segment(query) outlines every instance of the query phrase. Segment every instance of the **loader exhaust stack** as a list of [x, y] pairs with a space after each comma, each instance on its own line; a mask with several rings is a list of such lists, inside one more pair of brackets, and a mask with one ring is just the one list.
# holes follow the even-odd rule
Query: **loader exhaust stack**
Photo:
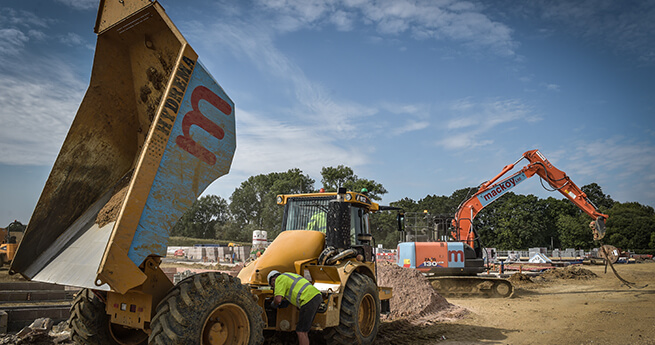
[[234, 104], [199, 61], [197, 55], [171, 21], [159, 3], [146, 0], [125, 1], [101, 0], [95, 30], [98, 35], [90, 84], [48, 178], [10, 270], [34, 280], [122, 293], [145, 282], [146, 276], [140, 267], [148, 256], [165, 256], [170, 229], [211, 182], [228, 173], [236, 146]]

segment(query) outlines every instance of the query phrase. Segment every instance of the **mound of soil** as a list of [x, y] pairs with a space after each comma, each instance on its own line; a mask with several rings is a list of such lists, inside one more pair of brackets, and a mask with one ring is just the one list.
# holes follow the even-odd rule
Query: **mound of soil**
[[382, 262], [377, 264], [378, 272], [378, 286], [391, 287], [393, 296], [390, 301], [391, 313], [386, 320], [393, 320], [402, 318], [409, 319], [420, 318], [432, 314], [444, 311], [453, 306], [433, 289], [429, 282], [418, 270], [399, 267], [395, 263]]
[[533, 284], [534, 284], [533, 280], [527, 275], [520, 273], [516, 273], [511, 275], [508, 279], [515, 287], [522, 287], [529, 286]]
[[597, 278], [598, 276], [590, 270], [576, 266], [569, 266], [565, 268], [559, 268], [549, 269], [540, 276], [546, 280], [565, 279], [585, 280], [590, 279]]

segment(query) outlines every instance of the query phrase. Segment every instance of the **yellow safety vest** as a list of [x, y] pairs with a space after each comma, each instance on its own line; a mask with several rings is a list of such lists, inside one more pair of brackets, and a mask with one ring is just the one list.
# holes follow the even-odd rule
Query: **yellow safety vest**
[[281, 296], [285, 298], [294, 305], [299, 308], [308, 302], [317, 295], [320, 295], [320, 291], [313, 286], [306, 278], [294, 273], [282, 273], [275, 279], [275, 288], [274, 292], [275, 296]]

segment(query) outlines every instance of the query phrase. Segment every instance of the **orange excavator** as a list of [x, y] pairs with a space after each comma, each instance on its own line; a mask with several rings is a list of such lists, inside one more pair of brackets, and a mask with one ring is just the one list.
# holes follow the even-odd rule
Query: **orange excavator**
[[[605, 234], [605, 220], [609, 217], [600, 212], [581, 189], [562, 171], [556, 168], [537, 150], [526, 151], [515, 163], [505, 166], [500, 173], [490, 180], [483, 183], [475, 194], [460, 204], [453, 219], [450, 235], [455, 241], [413, 242], [401, 242], [398, 246], [398, 265], [417, 269], [423, 272], [431, 282], [432, 286], [442, 294], [451, 295], [471, 294], [498, 297], [510, 297], [513, 292], [513, 286], [508, 280], [500, 278], [477, 276], [485, 270], [482, 247], [479, 243], [472, 223], [474, 218], [482, 209], [525, 180], [537, 174], [541, 179], [543, 187], [549, 189], [543, 184], [544, 180], [554, 191], [558, 191], [593, 218], [590, 224], [595, 240], [601, 240]], [[519, 171], [497, 182], [501, 178], [515, 167], [524, 158], [530, 162]]]
[[[522, 157], [514, 163], [504, 167], [500, 173], [490, 180], [482, 184], [475, 194], [460, 205], [452, 222], [453, 228], [452, 236], [458, 241], [462, 241], [475, 249], [475, 241], [476, 235], [472, 225], [473, 219], [482, 209], [525, 180], [537, 175], [546, 182], [554, 189], [550, 191], [558, 191], [571, 201], [582, 210], [594, 219], [590, 225], [593, 231], [595, 241], [603, 238], [605, 234], [605, 220], [608, 216], [598, 211], [596, 206], [589, 200], [584, 192], [562, 171], [554, 167], [539, 150], [531, 150], [524, 153]], [[514, 174], [497, 183], [494, 183], [511, 170], [523, 159], [527, 159], [530, 163]], [[544, 188], [548, 190], [545, 184]]]

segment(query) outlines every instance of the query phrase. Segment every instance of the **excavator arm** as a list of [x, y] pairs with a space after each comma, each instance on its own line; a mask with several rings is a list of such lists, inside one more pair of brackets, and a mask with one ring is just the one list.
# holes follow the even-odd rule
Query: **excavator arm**
[[[475, 217], [482, 209], [525, 180], [537, 175], [547, 182], [553, 189], [558, 191], [582, 210], [594, 219], [590, 224], [593, 231], [595, 241], [603, 238], [605, 234], [605, 220], [609, 217], [598, 211], [596, 206], [589, 200], [584, 192], [562, 171], [556, 168], [537, 150], [531, 150], [524, 153], [522, 157], [514, 163], [504, 167], [500, 173], [490, 180], [482, 184], [475, 194], [461, 204], [456, 213], [453, 223], [454, 230], [451, 235], [456, 239], [474, 247], [475, 233], [472, 226], [472, 222]], [[496, 182], [519, 163], [522, 159], [527, 159], [530, 163], [514, 174], [500, 181]]]

